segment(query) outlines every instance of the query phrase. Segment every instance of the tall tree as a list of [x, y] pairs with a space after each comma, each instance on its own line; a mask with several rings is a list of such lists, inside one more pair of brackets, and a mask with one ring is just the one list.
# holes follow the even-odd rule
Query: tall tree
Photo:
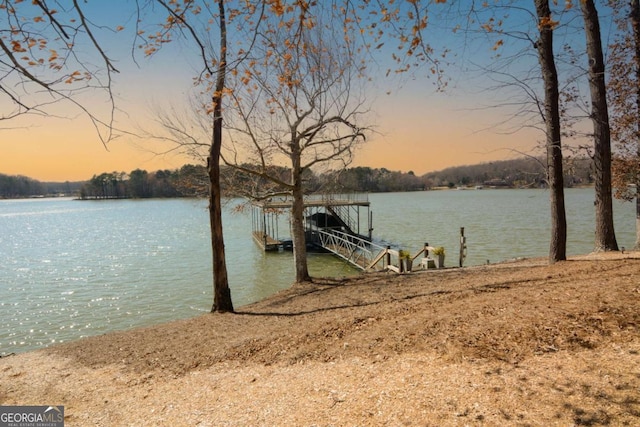
[[567, 233], [566, 214], [564, 200], [564, 190], [561, 139], [558, 76], [555, 62], [553, 46], [553, 31], [557, 23], [552, 18], [548, 0], [534, 0], [535, 7], [538, 19], [539, 38], [535, 45], [537, 49], [544, 85], [545, 98], [544, 103], [544, 117], [546, 129], [546, 140], [548, 179], [550, 189], [551, 221], [551, 236], [549, 258], [550, 263], [566, 260], [566, 237]]
[[[228, 56], [229, 48], [228, 44], [227, 21], [228, 12], [225, 8], [226, 0], [218, 0], [213, 8], [205, 2], [195, 1], [180, 2], [160, 0], [153, 0], [167, 12], [166, 20], [160, 31], [148, 38], [149, 42], [145, 47], [148, 56], [153, 54], [169, 41], [174, 33], [183, 36], [190, 42], [201, 64], [201, 70], [195, 80], [201, 86], [204, 97], [209, 99], [200, 107], [203, 115], [211, 118], [211, 133], [207, 144], [199, 140], [194, 141], [195, 145], [207, 147], [207, 170], [209, 178], [209, 204], [213, 273], [213, 289], [214, 299], [211, 312], [234, 312], [227, 274], [222, 220], [220, 174], [220, 155], [222, 143], [223, 99], [226, 92], [226, 79], [229, 71]], [[230, 14], [243, 17], [246, 23], [250, 22], [250, 17], [258, 8], [247, 2], [242, 10], [234, 9]], [[170, 131], [179, 138], [193, 138], [189, 133], [169, 124]], [[212, 23], [218, 23], [218, 33], [211, 30]], [[217, 35], [218, 47], [214, 48]], [[254, 24], [248, 24], [252, 29]]]
[[209, 202], [211, 237], [213, 260], [214, 282], [214, 298], [212, 311], [227, 312], [234, 312], [228, 281], [222, 222], [220, 174], [220, 157], [222, 142], [222, 98], [225, 86], [227, 59], [227, 41], [226, 18], [224, 0], [218, 0], [220, 34], [219, 57], [214, 90], [212, 95], [213, 117], [213, 130], [212, 139], [207, 160], [207, 168], [210, 182], [209, 191]]
[[636, 236], [635, 249], [640, 251], [640, 0], [631, 0], [631, 13], [630, 13], [633, 37], [633, 62], [635, 69], [635, 84], [631, 87], [635, 87], [635, 109], [636, 113], [635, 118], [635, 142], [636, 146], [635, 169], [635, 183], [636, 192], [635, 196], [636, 200]]
[[[365, 112], [357, 82], [363, 70], [353, 35], [330, 7], [302, 2], [292, 2], [290, 10], [270, 20], [252, 53], [252, 60], [239, 70], [231, 95], [234, 101], [230, 107], [234, 111], [227, 123], [234, 145], [225, 157], [227, 164], [274, 184], [270, 188], [262, 184], [258, 193], [245, 194], [252, 198], [264, 199], [277, 194], [289, 196], [292, 203], [290, 219], [293, 244], [296, 283], [310, 280], [307, 264], [304, 217], [304, 195], [307, 189], [305, 180], [311, 170], [332, 165], [342, 167], [350, 163], [356, 146], [365, 139], [365, 130], [360, 123]], [[289, 179], [283, 179], [277, 167], [288, 163]], [[247, 167], [245, 162], [248, 158], [255, 167]]]
[[611, 121], [611, 133], [617, 149], [617, 153], [613, 160], [613, 179], [616, 190], [615, 197], [631, 201], [635, 199], [636, 207], [636, 241], [634, 246], [636, 250], [640, 250], [640, 0], [627, 1], [619, 0], [611, 0], [610, 3], [614, 11], [619, 29], [619, 36], [611, 47], [611, 56], [610, 60], [611, 68], [609, 86], [609, 104], [612, 108]]
[[595, 200], [596, 217], [595, 230], [595, 251], [601, 251], [618, 250], [613, 220], [611, 168], [611, 141], [605, 79], [605, 69], [598, 14], [593, 0], [580, 0], [584, 22], [586, 41], [586, 49], [589, 62], [588, 76], [591, 98], [591, 115], [594, 131]]
[[[481, 68], [483, 76], [489, 75], [499, 85], [493, 89], [493, 93], [507, 93], [504, 104], [509, 110], [510, 116], [503, 123], [515, 121], [518, 129], [529, 127], [539, 128], [541, 116], [544, 124], [547, 176], [547, 180], [550, 190], [551, 228], [549, 262], [553, 263], [566, 259], [566, 247], [567, 225], [564, 195], [562, 136], [562, 111], [560, 105], [560, 87], [554, 47], [554, 34], [560, 23], [553, 19], [549, 0], [535, 0], [529, 4], [519, 1], [510, 0], [486, 2], [450, 2], [439, 0], [434, 3], [446, 3], [450, 6], [446, 11], [448, 16], [460, 21], [453, 23], [454, 32], [466, 35], [465, 44], [467, 50], [470, 43], [489, 42], [488, 47], [497, 53], [487, 61], [473, 57], [473, 66]], [[533, 58], [538, 62], [540, 72], [529, 67]], [[542, 79], [543, 96], [537, 92]], [[516, 88], [517, 94], [509, 93], [510, 88]], [[535, 49], [535, 56], [531, 57], [531, 46]], [[425, 16], [426, 10], [424, 5], [421, 16]], [[563, 8], [570, 6], [569, 1]], [[484, 37], [478, 37], [479, 31]], [[531, 22], [536, 25], [532, 29]]]

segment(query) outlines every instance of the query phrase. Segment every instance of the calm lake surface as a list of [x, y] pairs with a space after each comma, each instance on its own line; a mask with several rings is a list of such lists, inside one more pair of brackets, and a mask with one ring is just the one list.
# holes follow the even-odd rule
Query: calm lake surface
[[[211, 253], [206, 202], [199, 200], [149, 200], [79, 201], [67, 199], [0, 200], [0, 354], [25, 351], [86, 336], [195, 316], [209, 311], [212, 303]], [[547, 256], [549, 241], [549, 193], [545, 190], [453, 190], [424, 192], [371, 194], [369, 198], [373, 215], [374, 240], [416, 253], [426, 243], [447, 248], [447, 265], [457, 266], [460, 227], [465, 227], [468, 250], [465, 266], [514, 258]], [[256, 301], [290, 286], [294, 278], [292, 253], [263, 253], [252, 240], [250, 213], [232, 213], [236, 201], [230, 201], [225, 209], [223, 221], [231, 292], [236, 308]], [[593, 189], [571, 189], [566, 192], [568, 227], [568, 255], [587, 253], [593, 249], [594, 224]], [[635, 241], [635, 208], [633, 204], [614, 201], [616, 235], [620, 246], [632, 247]], [[310, 254], [309, 267], [313, 276], [342, 276], [359, 273], [330, 254]]]

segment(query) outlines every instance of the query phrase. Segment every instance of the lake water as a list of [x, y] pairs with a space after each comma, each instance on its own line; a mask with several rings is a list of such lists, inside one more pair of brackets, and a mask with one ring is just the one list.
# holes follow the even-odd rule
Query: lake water
[[[206, 202], [199, 200], [149, 200], [77, 201], [69, 199], [0, 200], [0, 354], [20, 352], [82, 337], [193, 316], [209, 311], [212, 303], [211, 253]], [[373, 194], [369, 196], [373, 213], [374, 239], [415, 253], [426, 243], [447, 248], [447, 265], [457, 265], [460, 227], [465, 227], [468, 250], [465, 266], [520, 257], [547, 257], [549, 241], [549, 193], [544, 190], [454, 190], [425, 192]], [[231, 292], [236, 307], [256, 301], [290, 286], [294, 278], [292, 253], [263, 253], [251, 239], [250, 213], [232, 213], [234, 204], [232, 200], [225, 209], [223, 220]], [[593, 189], [570, 189], [566, 194], [568, 225], [568, 255], [592, 251], [594, 232]], [[635, 208], [633, 204], [616, 202], [614, 207], [617, 238], [620, 246], [632, 247], [635, 241]], [[330, 254], [310, 254], [309, 265], [312, 276], [342, 276], [359, 273]]]

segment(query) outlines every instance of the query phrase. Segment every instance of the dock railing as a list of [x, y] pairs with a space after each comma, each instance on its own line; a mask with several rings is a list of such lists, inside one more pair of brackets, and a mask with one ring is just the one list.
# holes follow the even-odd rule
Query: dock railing
[[317, 236], [319, 244], [327, 250], [344, 259], [356, 267], [364, 271], [375, 270], [391, 270], [400, 273], [407, 271], [402, 262], [400, 251], [392, 249], [388, 246], [382, 246], [360, 237], [337, 230], [327, 229], [317, 229], [313, 231]]
[[313, 233], [317, 235], [319, 244], [325, 249], [344, 259], [361, 270], [367, 270], [371, 262], [377, 254], [383, 248], [365, 239], [338, 230], [326, 229], [316, 229]]
[[[389, 246], [382, 246], [360, 237], [338, 230], [325, 228], [312, 231], [317, 237], [317, 242], [325, 249], [342, 258], [363, 271], [384, 271], [389, 270], [398, 273], [406, 273], [411, 272], [417, 259], [422, 255], [422, 260], [416, 267], [423, 268], [429, 268], [429, 261], [434, 264], [434, 259], [430, 258], [430, 253], [436, 249], [427, 243], [415, 255], [406, 251], [393, 249]], [[434, 267], [442, 268], [442, 265]]]
[[328, 205], [353, 204], [369, 204], [368, 193], [338, 193], [332, 194], [312, 194], [304, 196], [305, 203], [309, 204], [318, 203], [322, 203]]

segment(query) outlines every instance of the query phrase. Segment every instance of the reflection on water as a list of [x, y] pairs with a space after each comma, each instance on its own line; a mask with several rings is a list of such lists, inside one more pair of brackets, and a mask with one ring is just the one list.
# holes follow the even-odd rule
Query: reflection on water
[[[23, 351], [84, 336], [193, 316], [210, 310], [212, 299], [211, 253], [206, 202], [194, 200], [98, 201], [76, 201], [69, 199], [0, 200], [0, 354]], [[457, 265], [460, 227], [465, 227], [468, 247], [467, 265], [495, 262], [515, 257], [547, 256], [549, 236], [548, 192], [543, 190], [483, 190], [371, 194], [375, 238], [415, 253], [427, 242], [447, 248], [447, 265]], [[232, 213], [232, 202], [223, 215], [228, 271], [234, 305], [238, 307], [259, 300], [291, 285], [294, 277], [292, 253], [263, 253], [252, 240], [249, 214]], [[567, 190], [567, 214], [569, 225], [568, 254], [588, 253], [593, 246], [593, 189]], [[309, 254], [309, 266], [312, 276], [349, 276], [358, 272], [338, 259], [326, 254]], [[633, 204], [615, 204], [617, 240], [621, 246], [632, 247], [635, 239], [635, 216]]]

